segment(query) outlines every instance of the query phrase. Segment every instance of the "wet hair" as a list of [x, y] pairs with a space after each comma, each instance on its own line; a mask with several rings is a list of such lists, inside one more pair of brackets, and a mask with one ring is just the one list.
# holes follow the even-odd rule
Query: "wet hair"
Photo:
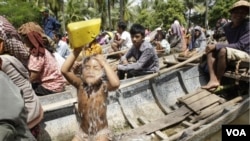
[[122, 29], [122, 30], [126, 30], [127, 26], [127, 24], [125, 22], [121, 21], [118, 23], [118, 27]]
[[97, 55], [98, 54], [94, 54], [83, 58], [82, 64], [82, 68], [81, 69], [83, 70], [86, 63], [90, 61], [90, 60], [95, 58]]
[[130, 32], [131, 36], [132, 36], [139, 33], [140, 34], [144, 37], [145, 35], [145, 27], [141, 26], [143, 25], [137, 24], [133, 24], [131, 27]]
[[[107, 80], [106, 74], [104, 70], [103, 71], [103, 72], [99, 80], [98, 78], [95, 83], [91, 84], [87, 83], [85, 79], [82, 79], [82, 85], [84, 89], [88, 95], [89, 97], [90, 95], [93, 91], [97, 91], [103, 83], [104, 82], [108, 81]], [[83, 59], [82, 69], [84, 69], [84, 65], [92, 59], [96, 57], [96, 54], [92, 55], [91, 55]]]
[[86, 57], [83, 59], [83, 65], [87, 63], [87, 62], [93, 58], [95, 58], [93, 57], [97, 55], [91, 55]]

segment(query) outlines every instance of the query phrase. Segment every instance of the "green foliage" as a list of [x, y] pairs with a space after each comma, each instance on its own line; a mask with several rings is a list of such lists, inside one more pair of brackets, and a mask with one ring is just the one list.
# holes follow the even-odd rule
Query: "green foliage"
[[9, 0], [3, 1], [0, 0], [0, 11], [1, 15], [5, 16], [13, 25], [16, 28], [20, 27], [23, 24], [27, 22], [33, 21], [34, 22], [40, 23], [41, 17], [40, 13], [38, 9], [32, 6], [32, 3], [23, 2], [18, 0]]
[[186, 22], [184, 14], [185, 8], [181, 0], [169, 0], [166, 2], [162, 0], [158, 0], [160, 1], [156, 1], [151, 5], [153, 5], [151, 8], [145, 7], [142, 9], [140, 9], [140, 11], [138, 14], [136, 22], [139, 23], [140, 23], [146, 27], [147, 27], [152, 30], [158, 27], [162, 24], [163, 24], [163, 28], [167, 30], [170, 27], [174, 20], [178, 19], [180, 23], [185, 26], [186, 24]]
[[221, 18], [231, 19], [230, 18], [229, 8], [238, 0], [217, 0], [215, 4], [211, 9], [209, 12], [209, 23], [210, 27], [215, 27], [217, 20], [219, 20]]
[[180, 0], [168, 0], [167, 3], [163, 2], [159, 3], [154, 7], [155, 11], [155, 16], [154, 16], [156, 21], [160, 23], [162, 22], [164, 26], [166, 29], [170, 28], [171, 24], [175, 21], [173, 20], [178, 20], [180, 23], [181, 24], [185, 26], [186, 24], [185, 16], [184, 14], [185, 8], [183, 4]]
[[137, 20], [134, 22], [142, 24], [143, 26], [148, 28], [150, 29], [154, 29], [157, 25], [157, 24], [154, 19], [152, 15], [151, 17], [152, 13], [152, 11], [149, 12], [147, 9], [142, 9], [144, 10], [141, 10], [137, 17]]

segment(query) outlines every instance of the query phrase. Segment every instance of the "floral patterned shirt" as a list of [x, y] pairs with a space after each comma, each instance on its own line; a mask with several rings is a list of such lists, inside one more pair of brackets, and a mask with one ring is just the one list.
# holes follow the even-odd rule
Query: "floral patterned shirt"
[[38, 81], [40, 82], [43, 87], [50, 90], [55, 92], [59, 92], [63, 91], [64, 87], [65, 80], [62, 75], [59, 68], [58, 68], [59, 66], [55, 58], [50, 52], [45, 49], [45, 55], [36, 57], [32, 55], [30, 55], [30, 57], [28, 67], [30, 71], [32, 71], [39, 72], [40, 74]]

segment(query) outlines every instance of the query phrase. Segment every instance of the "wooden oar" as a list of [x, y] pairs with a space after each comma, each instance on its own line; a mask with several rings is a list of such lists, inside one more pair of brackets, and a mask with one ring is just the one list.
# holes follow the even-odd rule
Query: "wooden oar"
[[194, 56], [193, 56], [185, 61], [181, 62], [180, 63], [175, 65], [168, 68], [163, 69], [158, 72], [159, 73], [155, 73], [148, 75], [147, 75], [144, 77], [140, 79], [137, 79], [133, 81], [127, 83], [121, 84], [119, 88], [122, 89], [120, 88], [124, 88], [138, 83], [142, 81], [148, 80], [156, 76], [158, 76], [162, 74], [173, 70], [186, 65], [187, 64], [193, 61], [198, 59], [203, 56], [203, 53], [199, 54], [198, 54]]
[[119, 54], [124, 53], [125, 53], [130, 49], [124, 49], [126, 50], [122, 50], [114, 52], [113, 52], [106, 54], [105, 53], [106, 57]]

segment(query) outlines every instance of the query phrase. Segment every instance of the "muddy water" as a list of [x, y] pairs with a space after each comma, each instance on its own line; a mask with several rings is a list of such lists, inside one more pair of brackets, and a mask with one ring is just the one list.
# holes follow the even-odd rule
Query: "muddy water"
[[[231, 124], [240, 124], [240, 125], [244, 124], [249, 125], [250, 123], [250, 115], [249, 110], [246, 112], [241, 116], [230, 123]], [[205, 141], [219, 141], [223, 140], [221, 138], [221, 131], [219, 131], [217, 132], [211, 136], [205, 139]]]

